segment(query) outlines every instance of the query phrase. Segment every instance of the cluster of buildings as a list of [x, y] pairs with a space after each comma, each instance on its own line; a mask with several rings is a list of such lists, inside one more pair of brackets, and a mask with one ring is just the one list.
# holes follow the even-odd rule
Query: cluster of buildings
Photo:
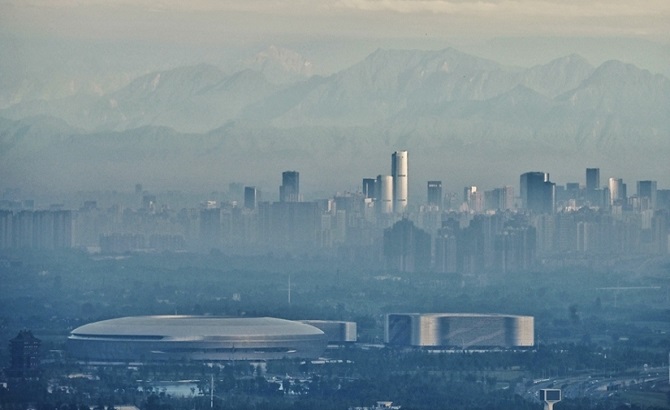
[[16, 211], [5, 209], [0, 209], [0, 249], [43, 249], [48, 250], [72, 248], [75, 244], [75, 232], [74, 228], [75, 216], [74, 211], [57, 209], [45, 210], [37, 210], [23, 209]]
[[[232, 317], [164, 315], [122, 317], [85, 324], [72, 330], [67, 340], [64, 357], [94, 366], [101, 365], [137, 366], [147, 364], [153, 365], [198, 362], [212, 364], [242, 361], [256, 364], [274, 360], [291, 359], [320, 363], [328, 347], [356, 346], [357, 340], [356, 322], [317, 320], [298, 321], [266, 317]], [[490, 314], [418, 313], [397, 313], [385, 315], [385, 346], [397, 349], [421, 349], [450, 351], [515, 349], [534, 347], [534, 317]], [[29, 331], [23, 330], [9, 342], [10, 364], [0, 372], [0, 380], [4, 380], [4, 399], [6, 403], [31, 403], [47, 389], [46, 377], [41, 364], [42, 342]], [[400, 409], [389, 401], [379, 401], [373, 406], [354, 409]], [[67, 391], [71, 388], [49, 382], [49, 389]], [[210, 400], [213, 400], [214, 377], [211, 377]], [[196, 391], [194, 383], [191, 395]]]
[[[317, 320], [294, 321], [267, 317], [162, 316], [137, 316], [112, 319], [87, 324], [72, 330], [67, 342], [68, 352], [75, 359], [91, 362], [149, 362], [195, 360], [202, 361], [227, 361], [236, 360], [259, 361], [288, 358], [315, 359], [321, 356], [328, 345], [340, 345], [357, 343], [356, 322]], [[534, 317], [494, 314], [439, 313], [397, 313], [385, 315], [385, 344], [394, 347], [417, 348], [521, 348], [534, 346]]]
[[305, 201], [300, 190], [300, 176], [298, 171], [283, 171], [278, 201], [263, 201], [259, 190], [253, 186], [240, 186], [239, 192], [224, 201], [207, 201], [196, 207], [173, 210], [139, 187], [136, 192], [137, 207], [117, 205], [101, 208], [95, 200], [86, 201], [79, 210], [36, 210], [33, 203], [0, 202], [0, 249], [55, 249], [77, 247], [113, 254], [153, 251], [181, 251], [208, 252], [215, 248], [229, 254], [263, 254], [273, 252], [301, 255], [324, 255], [374, 267], [408, 272], [432, 270], [438, 272], [471, 274], [532, 269], [538, 261], [553, 257], [611, 261], [612, 255], [668, 254], [670, 227], [670, 190], [657, 189], [656, 181], [636, 181], [636, 194], [630, 195], [622, 179], [614, 177], [602, 182], [599, 168], [586, 168], [585, 183], [571, 182], [563, 186], [554, 183], [547, 172], [528, 172], [520, 175], [518, 191], [510, 185], [484, 191], [475, 186], [464, 187], [463, 195], [443, 192], [442, 180], [427, 181], [425, 199], [411, 204], [408, 195], [408, 151], [396, 151], [391, 156], [390, 174], [363, 179], [360, 191], [337, 194], [327, 199]]

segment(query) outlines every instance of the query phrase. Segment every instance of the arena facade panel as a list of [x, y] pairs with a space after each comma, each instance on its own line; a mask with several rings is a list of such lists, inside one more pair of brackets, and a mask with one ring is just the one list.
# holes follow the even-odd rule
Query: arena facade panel
[[300, 322], [268, 317], [254, 318], [237, 318], [206, 316], [139, 316], [111, 319], [84, 325], [73, 330], [67, 341], [67, 352], [77, 360], [93, 362], [144, 362], [190, 360], [206, 361], [257, 360], [269, 360], [287, 358], [311, 359], [320, 357], [328, 342], [324, 332], [313, 326]]
[[484, 348], [497, 347], [511, 348], [516, 347], [534, 347], [534, 318], [530, 316], [524, 316], [497, 314], [447, 313], [395, 313], [386, 315], [385, 326], [385, 343], [389, 345], [401, 346], [430, 347]]
[[322, 320], [302, 320], [301, 322], [315, 327], [323, 331], [326, 335], [329, 344], [335, 344], [333, 345], [355, 343], [357, 340], [357, 326], [356, 322], [344, 321]]

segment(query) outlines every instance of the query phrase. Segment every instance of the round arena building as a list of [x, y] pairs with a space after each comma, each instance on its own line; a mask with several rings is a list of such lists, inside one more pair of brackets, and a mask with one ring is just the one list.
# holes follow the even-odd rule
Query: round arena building
[[238, 318], [199, 316], [140, 316], [106, 320], [84, 325], [73, 330], [67, 341], [67, 350], [72, 357], [78, 360], [96, 362], [137, 362], [187, 360], [212, 361], [251, 360], [267, 360], [287, 358], [318, 358], [327, 346], [327, 339], [324, 333], [316, 327], [300, 322], [268, 317], [256, 318]]

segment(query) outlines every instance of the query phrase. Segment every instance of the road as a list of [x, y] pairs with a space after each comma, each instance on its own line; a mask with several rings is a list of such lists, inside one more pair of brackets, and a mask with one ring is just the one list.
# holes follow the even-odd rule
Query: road
[[641, 369], [630, 370], [624, 373], [616, 375], [606, 375], [596, 372], [589, 374], [581, 374], [573, 376], [536, 380], [524, 386], [517, 386], [517, 392], [529, 400], [539, 402], [539, 389], [561, 389], [563, 399], [587, 398], [595, 400], [603, 399], [612, 396], [617, 390], [628, 389], [654, 390], [657, 386], [668, 385], [668, 367], [650, 368], [646, 367]]

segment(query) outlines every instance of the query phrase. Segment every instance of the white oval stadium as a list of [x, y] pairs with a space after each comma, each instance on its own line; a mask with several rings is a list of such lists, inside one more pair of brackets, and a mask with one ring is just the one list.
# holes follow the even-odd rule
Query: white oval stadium
[[237, 318], [198, 316], [140, 316], [113, 319], [87, 324], [72, 330], [67, 342], [68, 351], [72, 357], [79, 360], [99, 362], [134, 362], [180, 360], [222, 361], [235, 360], [266, 360], [286, 358], [315, 358], [320, 356], [326, 348], [327, 340], [325, 334], [317, 328], [301, 322], [266, 317], [258, 318]]

